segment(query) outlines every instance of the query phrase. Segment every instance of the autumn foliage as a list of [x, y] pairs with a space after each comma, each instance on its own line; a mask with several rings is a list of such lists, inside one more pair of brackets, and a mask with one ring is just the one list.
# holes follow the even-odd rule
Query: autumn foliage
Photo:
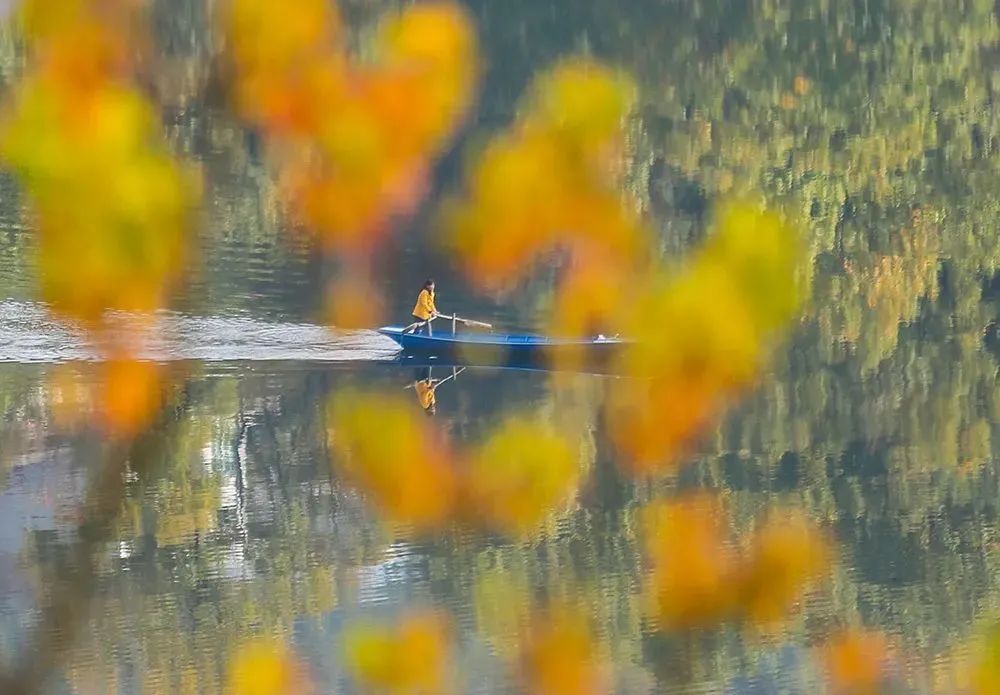
[[343, 474], [364, 490], [389, 518], [410, 524], [419, 529], [436, 529], [455, 516], [460, 486], [459, 474], [445, 440], [415, 414], [408, 401], [386, 395], [345, 392], [336, 395], [332, 407], [329, 436]]
[[412, 406], [408, 398], [376, 393], [342, 392], [331, 403], [330, 439], [337, 456], [337, 470], [364, 490], [372, 503], [389, 518], [424, 531], [444, 529], [448, 524], [463, 523], [517, 536], [532, 532], [551, 511], [567, 502], [576, 490], [580, 466], [565, 436], [520, 417], [511, 417], [475, 449], [457, 452]]
[[439, 614], [432, 611], [414, 611], [403, 615], [396, 622], [370, 622], [351, 626], [346, 635], [346, 659], [363, 692], [383, 693], [387, 695], [429, 695], [450, 692], [454, 685], [452, 681], [451, 624]]
[[880, 633], [857, 630], [850, 630], [834, 636], [824, 648], [823, 652], [824, 660], [834, 692], [844, 695], [877, 695], [887, 691], [889, 683], [890, 650], [886, 637]]
[[173, 159], [163, 142], [154, 108], [133, 83], [132, 53], [141, 47], [124, 37], [135, 36], [136, 3], [125, 0], [106, 2], [71, 0], [53, 7], [44, 2], [27, 1], [20, 10], [32, 42], [33, 66], [10, 96], [0, 126], [0, 155], [19, 174], [38, 216], [40, 275], [43, 295], [64, 316], [96, 324], [107, 309], [148, 312], [165, 306], [171, 284], [183, 271], [192, 208], [199, 198], [196, 179]]
[[643, 228], [635, 215], [629, 214], [622, 202], [615, 174], [623, 143], [621, 126], [634, 101], [634, 86], [625, 78], [600, 65], [583, 61], [567, 61], [538, 78], [523, 106], [521, 117], [510, 129], [490, 142], [468, 175], [466, 196], [453, 202], [448, 218], [451, 242], [464, 259], [470, 278], [486, 288], [501, 287], [519, 279], [539, 256], [559, 246], [568, 247], [583, 265], [600, 258], [620, 266], [630, 266], [636, 254], [644, 250]]
[[597, 695], [608, 692], [611, 686], [609, 670], [602, 660], [586, 619], [579, 611], [562, 606], [540, 611], [532, 628], [525, 640], [522, 662], [523, 679], [526, 690], [532, 695]]
[[738, 548], [725, 525], [726, 514], [724, 505], [718, 497], [701, 494], [667, 502], [658, 502], [646, 510], [646, 550], [652, 569], [649, 581], [651, 614], [665, 627], [687, 629], [711, 627], [725, 621], [746, 621], [765, 624], [783, 618], [809, 585], [829, 572], [831, 551], [822, 533], [798, 514], [776, 515], [766, 520], [745, 548]]
[[233, 656], [229, 669], [228, 691], [234, 695], [274, 695], [295, 693], [305, 695], [314, 691], [302, 665], [288, 647], [278, 640], [264, 638], [260, 638], [242, 645]]
[[16, 172], [32, 205], [38, 231], [38, 261], [41, 295], [58, 315], [89, 327], [98, 346], [110, 359], [104, 370], [102, 422], [110, 434], [130, 436], [149, 421], [159, 404], [160, 375], [153, 365], [134, 362], [135, 338], [110, 328], [106, 321], [109, 312], [149, 313], [167, 306], [171, 290], [185, 270], [194, 207], [199, 199], [199, 183], [191, 168], [179, 163], [164, 146], [154, 106], [136, 85], [137, 57], [145, 50], [141, 3], [124, 0], [71, 0], [55, 4], [29, 0], [19, 6], [19, 17], [29, 41], [33, 60], [28, 71], [7, 98], [0, 121], [0, 158]]
[[763, 212], [745, 203], [720, 209], [709, 240], [684, 269], [676, 273], [658, 272], [637, 284], [633, 299], [623, 307], [625, 331], [637, 339], [620, 355], [619, 370], [632, 378], [618, 384], [610, 396], [611, 433], [623, 455], [623, 465], [637, 473], [651, 473], [676, 463], [707, 426], [718, 418], [725, 406], [750, 387], [764, 365], [768, 351], [804, 300], [803, 279], [800, 274], [801, 242], [793, 228], [775, 214]]
[[[408, 5], [398, 16], [387, 17], [378, 29], [371, 62], [361, 62], [348, 54], [337, 6], [325, 0], [305, 0], [290, 5], [262, 0], [228, 0], [223, 11], [222, 25], [234, 78], [233, 97], [237, 112], [264, 135], [275, 170], [293, 214], [308, 229], [316, 233], [331, 252], [347, 258], [356, 271], [346, 279], [363, 286], [369, 279], [359, 269], [387, 237], [393, 221], [412, 215], [424, 195], [428, 173], [471, 105], [477, 77], [475, 36], [470, 19], [459, 5], [445, 2]], [[332, 316], [343, 326], [371, 317], [351, 316], [345, 296], [357, 292], [341, 281], [340, 291], [333, 295]]]
[[[564, 60], [535, 78], [515, 121], [471, 157], [461, 191], [441, 205], [442, 238], [477, 288], [502, 293], [525, 280], [538, 262], [563, 259], [548, 327], [555, 334], [578, 335], [607, 330], [634, 338], [614, 366], [622, 377], [609, 387], [606, 424], [621, 468], [634, 477], [670, 475], [692, 445], [759, 376], [772, 348], [805, 300], [800, 240], [793, 222], [746, 202], [719, 208], [707, 241], [684, 268], [661, 263], [654, 232], [621, 191], [626, 124], [638, 95], [632, 79], [589, 58]], [[103, 422], [113, 436], [133, 437], [152, 421], [166, 381], [157, 366], [137, 360], [135, 341], [108, 330], [108, 312], [149, 314], [169, 305], [171, 290], [184, 273], [199, 194], [197, 179], [164, 145], [154, 106], [136, 84], [146, 43], [140, 0], [25, 0], [19, 14], [31, 40], [32, 66], [6, 102], [0, 127], [0, 155], [19, 177], [37, 218], [42, 295], [61, 317], [85, 324], [104, 351]], [[467, 11], [453, 2], [412, 3], [378, 24], [369, 60], [352, 54], [336, 4], [325, 0], [226, 0], [217, 17], [232, 108], [261, 138], [290, 217], [351, 269], [334, 283], [329, 314], [338, 325], [370, 325], [382, 304], [367, 269], [398, 221], [413, 214], [429, 189], [430, 171], [454, 137], [473, 104], [480, 67], [475, 32]], [[460, 448], [398, 394], [341, 392], [330, 401], [328, 431], [336, 471], [386, 517], [426, 536], [458, 526], [527, 543], [550, 516], [570, 508], [585, 477], [573, 435], [523, 413], [508, 414], [480, 442]], [[652, 502], [647, 512], [644, 590], [660, 630], [707, 629], [728, 621], [767, 623], [786, 617], [810, 586], [830, 571], [833, 553], [823, 533], [794, 510], [765, 519], [744, 548], [734, 542], [721, 500], [706, 496]], [[453, 625], [442, 614], [419, 611], [391, 623], [358, 623], [347, 630], [343, 657], [359, 687], [377, 693], [440, 693], [453, 687]], [[573, 611], [554, 610], [525, 633], [517, 669], [528, 692], [542, 694], [604, 692], [610, 680], [589, 625]], [[230, 690], [247, 695], [304, 692], [310, 687], [306, 671], [286, 645], [264, 640], [245, 645], [229, 664]], [[834, 671], [847, 674], [866, 668], [849, 641], [830, 652]]]

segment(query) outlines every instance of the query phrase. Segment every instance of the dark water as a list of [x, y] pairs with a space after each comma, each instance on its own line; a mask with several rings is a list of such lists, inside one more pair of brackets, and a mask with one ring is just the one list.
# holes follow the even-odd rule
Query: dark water
[[[317, 326], [325, 279], [336, 272], [302, 243], [288, 241], [265, 171], [235, 125], [194, 88], [187, 108], [165, 108], [169, 137], [178, 150], [204, 164], [208, 190], [200, 260], [154, 357], [202, 361], [195, 391], [157, 465], [129, 479], [122, 514], [94, 559], [96, 579], [79, 634], [61, 655], [50, 685], [53, 692], [216, 692], [231, 651], [250, 633], [280, 631], [307, 659], [323, 691], [348, 691], [339, 651], [344, 622], [424, 604], [446, 609], [459, 625], [463, 688], [473, 693], [516, 690], [503, 657], [526, 613], [508, 601], [511, 587], [542, 598], [570, 589], [588, 599], [603, 648], [615, 663], [618, 692], [806, 692], [826, 687], [815, 647], [844, 626], [883, 630], [897, 646], [899, 677], [912, 692], [948, 691], [975, 632], [1000, 607], [998, 395], [1000, 268], [1000, 117], [996, 101], [1000, 31], [994, 3], [950, 0], [850, 2], [479, 0], [470, 4], [480, 23], [488, 70], [472, 138], [509, 120], [530, 75], [570, 52], [588, 52], [631, 71], [641, 83], [641, 108], [631, 131], [629, 188], [660, 231], [664, 255], [681, 256], [704, 236], [713, 202], [726, 194], [756, 191], [806, 219], [814, 272], [812, 305], [756, 391], [733, 408], [677, 476], [655, 483], [631, 483], [619, 476], [598, 419], [604, 378], [577, 374], [559, 391], [538, 373], [471, 368], [439, 389], [437, 422], [459, 441], [476, 442], [509, 411], [528, 411], [545, 420], [572, 415], [582, 420], [580, 453], [588, 479], [571, 507], [523, 544], [468, 534], [417, 542], [400, 540], [330, 468], [325, 419], [327, 398], [349, 385], [379, 385], [405, 393], [415, 374], [391, 362], [391, 345], [371, 332], [338, 333]], [[86, 381], [88, 348], [77, 334], [53, 323], [37, 299], [31, 257], [33, 234], [13, 183], [3, 182], [0, 200], [0, 662], [14, 663], [31, 651], [41, 610], [73, 575], [78, 518], [93, 471], [93, 441], [58, 426], [49, 379], [56, 363], [69, 363]], [[637, 591], [644, 571], [636, 536], [636, 510], [654, 495], [701, 487], [723, 491], [741, 534], [755, 517], [778, 504], [795, 504], [835, 534], [840, 545], [832, 578], [777, 635], [753, 635], [731, 628], [686, 639], [660, 637], [643, 617]], [[503, 325], [537, 326], [555, 273], [547, 268], [509, 300], [471, 295], [439, 248], [426, 209], [379, 263], [391, 309], [404, 317], [424, 276], [437, 276], [442, 307]], [[202, 4], [188, 0], [157, 4], [157, 27], [166, 51], [183, 65], [203, 66], [210, 58]], [[360, 25], [392, 2], [350, 2], [347, 15]], [[461, 157], [454, 153], [440, 166], [438, 187], [452, 186]]]

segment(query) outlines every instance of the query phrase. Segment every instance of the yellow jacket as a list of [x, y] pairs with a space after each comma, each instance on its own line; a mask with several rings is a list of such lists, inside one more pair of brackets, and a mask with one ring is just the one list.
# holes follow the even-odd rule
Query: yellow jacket
[[437, 311], [435, 305], [434, 294], [425, 288], [420, 293], [412, 313], [416, 317], [424, 321], [430, 319]]
[[435, 405], [435, 390], [432, 385], [425, 381], [417, 381], [414, 387], [418, 397], [421, 407], [425, 410]]

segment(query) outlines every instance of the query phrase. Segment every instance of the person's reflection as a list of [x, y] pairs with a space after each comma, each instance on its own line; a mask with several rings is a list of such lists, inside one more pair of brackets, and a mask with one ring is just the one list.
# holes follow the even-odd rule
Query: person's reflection
[[436, 415], [436, 391], [439, 386], [448, 381], [456, 378], [464, 369], [453, 370], [450, 375], [442, 379], [437, 379], [433, 378], [431, 367], [425, 367], [417, 370], [415, 377], [415, 381], [406, 388], [412, 387], [417, 395], [418, 401], [422, 409], [429, 415]]
[[421, 407], [428, 415], [434, 415], [436, 412], [436, 397], [435, 392], [437, 387], [443, 380], [436, 380], [432, 378], [430, 368], [426, 368], [418, 371], [417, 378], [413, 385], [414, 390], [416, 394]]

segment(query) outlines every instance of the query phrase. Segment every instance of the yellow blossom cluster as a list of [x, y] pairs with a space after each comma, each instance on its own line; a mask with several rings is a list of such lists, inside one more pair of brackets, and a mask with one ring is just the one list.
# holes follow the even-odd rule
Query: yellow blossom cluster
[[[785, 219], [746, 203], [722, 208], [704, 246], [685, 268], [669, 273], [658, 260], [652, 231], [621, 195], [624, 124], [637, 92], [631, 80], [589, 59], [563, 61], [536, 79], [513, 125], [488, 143], [471, 163], [463, 194], [446, 203], [442, 218], [448, 242], [475, 286], [493, 292], [521, 282], [539, 260], [565, 259], [550, 319], [551, 332], [576, 336], [613, 329], [631, 338], [613, 366], [624, 377], [610, 385], [606, 421], [624, 467], [637, 474], [658, 473], [678, 457], [760, 373], [770, 347], [804, 300], [800, 240]], [[333, 321], [340, 325], [371, 325], [381, 301], [366, 268], [397, 220], [413, 214], [427, 190], [431, 169], [471, 106], [478, 75], [478, 55], [472, 22], [460, 5], [445, 0], [411, 4], [379, 25], [368, 62], [351, 56], [336, 4], [327, 0], [225, 0], [220, 16], [235, 109], [264, 138], [284, 196], [295, 216], [352, 269], [334, 287]], [[39, 220], [39, 270], [45, 297], [61, 315], [101, 330], [108, 310], [149, 313], [163, 306], [185, 263], [190, 219], [199, 188], [161, 143], [155, 111], [133, 83], [137, 57], [143, 55], [142, 0], [23, 0], [19, 13], [31, 39], [33, 66], [8, 101], [0, 123], [0, 157], [19, 174]], [[523, 537], [572, 500], [582, 480], [578, 455], [569, 436], [522, 416], [508, 416], [480, 443], [461, 450], [396, 395], [344, 391], [330, 403], [329, 437], [338, 471], [388, 517], [428, 533], [456, 524]], [[767, 623], [786, 615], [808, 586], [828, 572], [832, 553], [822, 533], [796, 513], [767, 518], [742, 550], [725, 529], [725, 511], [716, 497], [688, 497], [651, 505], [647, 519], [648, 593], [655, 616], [665, 628], [699, 628], [733, 620]], [[365, 690], [393, 693], [440, 693], [452, 687], [451, 623], [436, 612], [415, 612], [392, 624], [357, 624], [347, 631], [345, 657], [358, 684]], [[534, 619], [520, 650], [523, 686], [537, 694], [604, 692], [609, 681], [586, 621], [574, 611], [553, 610]], [[103, 414], [112, 433], [135, 435], [154, 415], [164, 380], [156, 366], [133, 359], [129, 342], [107, 335]], [[302, 665], [285, 645], [262, 640], [243, 646], [230, 664], [230, 691], [247, 695], [308, 692], [311, 685]], [[846, 685], [875, 682], [881, 664], [863, 657], [880, 643], [851, 637], [830, 647], [829, 668]], [[77, 387], [66, 382], [67, 400]]]
[[[610, 405], [612, 434], [629, 469], [646, 474], [671, 461], [718, 415], [727, 400], [753, 382], [777, 333], [794, 317], [803, 299], [802, 245], [793, 226], [774, 214], [744, 202], [721, 209], [706, 245], [686, 269], [671, 273], [657, 259], [651, 232], [622, 198], [617, 168], [622, 160], [623, 125], [635, 98], [631, 82], [601, 65], [584, 60], [568, 60], [540, 76], [523, 105], [517, 122], [491, 141], [472, 166], [463, 197], [446, 204], [444, 218], [449, 243], [461, 259], [471, 281], [485, 290], [504, 289], [528, 276], [535, 262], [559, 251], [567, 257], [548, 322], [552, 333], [576, 336], [619, 332], [633, 341], [615, 365], [615, 371], [630, 377], [614, 389]], [[570, 367], [584, 357], [571, 351], [560, 357]]]
[[621, 453], [621, 465], [635, 473], [653, 473], [674, 462], [706, 427], [717, 419], [729, 401], [753, 384], [774, 341], [797, 312], [804, 298], [800, 240], [792, 227], [776, 215], [747, 204], [737, 204], [721, 210], [709, 240], [687, 267], [676, 274], [658, 273], [638, 283], [634, 297], [623, 310], [625, 331], [632, 341], [617, 358], [616, 371], [628, 377], [615, 384], [608, 401], [610, 433]]
[[[319, 235], [329, 250], [347, 259], [352, 272], [333, 295], [332, 318], [341, 325], [370, 325], [379, 302], [353, 302], [351, 295], [375, 297], [366, 274], [367, 259], [386, 238], [392, 222], [412, 214], [425, 193], [429, 170], [471, 106], [477, 77], [477, 51], [472, 23], [460, 5], [448, 1], [411, 4], [379, 26], [372, 51], [374, 60], [364, 63], [350, 57], [336, 5], [326, 0], [298, 0], [292, 4], [262, 0], [228, 0], [223, 18], [228, 56], [235, 76], [234, 95], [236, 110], [263, 134], [291, 210], [308, 229]], [[372, 307], [358, 316], [357, 307]]]
[[568, 501], [577, 489], [580, 474], [578, 458], [565, 437], [541, 425], [513, 415], [498, 427], [481, 445], [457, 453], [405, 399], [390, 395], [344, 391], [335, 396], [330, 419], [329, 436], [339, 471], [366, 493], [370, 501], [389, 517], [422, 530], [439, 529], [448, 523], [463, 522], [514, 535], [526, 534], [538, 526], [554, 509]]
[[153, 364], [134, 362], [134, 337], [110, 329], [106, 322], [109, 311], [147, 314], [165, 306], [172, 287], [185, 271], [193, 210], [199, 198], [198, 180], [171, 156], [160, 136], [160, 125], [154, 108], [135, 83], [136, 58], [146, 48], [140, 21], [145, 4], [136, 0], [67, 0], [57, 3], [27, 0], [17, 10], [29, 41], [32, 61], [27, 73], [7, 97], [0, 120], [0, 159], [17, 174], [30, 201], [38, 231], [38, 265], [42, 296], [59, 316], [85, 324], [110, 359], [102, 368], [104, 425], [115, 435], [129, 435], [148, 422], [159, 402], [161, 378]]
[[832, 636], [823, 647], [822, 654], [833, 692], [842, 695], [877, 695], [889, 691], [889, 667], [891, 663], [891, 651], [886, 637], [880, 633], [854, 629]]
[[363, 622], [350, 626], [345, 638], [347, 661], [363, 692], [381, 693], [385, 695], [440, 695], [452, 690], [451, 626], [449, 621], [437, 612], [415, 610], [403, 615], [394, 623]]
[[252, 641], [242, 644], [230, 660], [227, 691], [233, 695], [310, 695], [314, 690], [303, 666], [288, 646], [277, 640], [265, 638], [259, 638]]
[[599, 655], [592, 633], [586, 619], [579, 611], [562, 605], [538, 613], [526, 638], [521, 657], [521, 672], [526, 691], [532, 695], [600, 695], [611, 691], [609, 672]]
[[566, 61], [538, 77], [523, 105], [516, 123], [489, 143], [476, 160], [467, 177], [465, 195], [446, 204], [443, 217], [449, 245], [456, 251], [471, 282], [487, 290], [505, 289], [525, 278], [535, 262], [560, 250], [568, 255], [567, 267], [556, 301], [564, 309], [553, 314], [553, 331], [574, 334], [612, 319], [617, 289], [623, 286], [642, 259], [648, 259], [649, 235], [637, 214], [624, 205], [618, 183], [623, 144], [622, 123], [634, 103], [635, 87], [629, 79], [595, 62], [579, 59]]
[[706, 494], [695, 494], [670, 502], [655, 502], [646, 512], [646, 551], [652, 566], [648, 589], [652, 612], [664, 627], [685, 629], [711, 627], [728, 620], [746, 620], [758, 623], [770, 623], [783, 617], [810, 583], [824, 576], [830, 570], [831, 550], [823, 534], [798, 514], [774, 515], [766, 520], [745, 549], [738, 552], [725, 528], [725, 511], [719, 498]]
[[129, 40], [140, 3], [130, 0], [67, 0], [54, 7], [41, 0], [25, 1], [20, 13], [32, 42], [33, 65], [7, 100], [0, 123], [0, 157], [17, 173], [34, 207], [39, 233], [39, 274], [44, 298], [63, 316], [96, 325], [108, 309], [147, 312], [163, 307], [172, 283], [184, 270], [191, 210], [197, 199], [197, 182], [174, 161], [160, 139], [158, 119], [152, 106], [131, 81], [131, 53], [140, 49]]

